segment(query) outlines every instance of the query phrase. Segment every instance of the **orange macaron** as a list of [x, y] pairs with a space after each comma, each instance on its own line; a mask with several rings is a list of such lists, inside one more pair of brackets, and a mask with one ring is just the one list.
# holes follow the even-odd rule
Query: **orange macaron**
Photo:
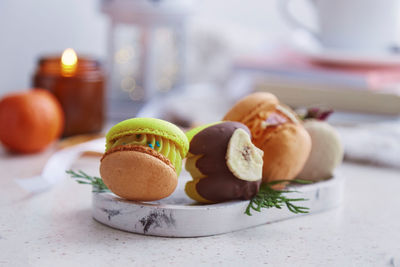
[[237, 102], [224, 117], [223, 120], [230, 121], [237, 121], [243, 123], [250, 129], [252, 137], [252, 141], [256, 146], [264, 151], [263, 182], [269, 182], [277, 180], [290, 180], [295, 178], [302, 169], [311, 151], [311, 139], [307, 131], [305, 130], [296, 114], [289, 107], [282, 105], [276, 97], [272, 94], [264, 92], [258, 92], [249, 95]]

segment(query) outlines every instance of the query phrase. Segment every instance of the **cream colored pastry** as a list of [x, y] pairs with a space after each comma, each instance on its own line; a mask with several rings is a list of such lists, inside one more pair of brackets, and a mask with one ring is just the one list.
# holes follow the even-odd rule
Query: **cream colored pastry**
[[332, 126], [325, 122], [316, 120], [305, 120], [304, 126], [311, 137], [312, 147], [310, 155], [304, 167], [297, 177], [297, 178], [301, 179], [317, 181], [321, 180], [328, 179], [332, 176], [335, 168], [342, 162], [343, 156], [343, 148], [336, 130]]

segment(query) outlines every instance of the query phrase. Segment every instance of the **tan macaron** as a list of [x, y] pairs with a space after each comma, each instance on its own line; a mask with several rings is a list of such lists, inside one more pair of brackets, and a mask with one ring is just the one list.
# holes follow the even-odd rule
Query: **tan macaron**
[[239, 101], [225, 116], [223, 120], [243, 122], [250, 130], [252, 135], [252, 141], [256, 146], [264, 151], [263, 182], [269, 182], [277, 180], [290, 180], [295, 178], [302, 169], [309, 155], [311, 148], [311, 140], [309, 135], [300, 122], [296, 114], [289, 108], [279, 103], [279, 101], [273, 94], [262, 92], [258, 92], [250, 95]]

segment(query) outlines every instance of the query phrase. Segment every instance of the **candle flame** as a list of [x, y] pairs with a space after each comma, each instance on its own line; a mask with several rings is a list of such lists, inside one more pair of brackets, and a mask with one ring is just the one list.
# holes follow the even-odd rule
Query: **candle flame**
[[67, 77], [72, 76], [74, 75], [77, 65], [78, 58], [74, 50], [70, 48], [67, 48], [63, 53], [61, 59], [62, 71], [62, 75]]
[[77, 61], [78, 61], [77, 56], [74, 50], [70, 48], [69, 48], [65, 50], [62, 55], [61, 61], [63, 65], [63, 66], [67, 67], [71, 67], [75, 65], [76, 65]]

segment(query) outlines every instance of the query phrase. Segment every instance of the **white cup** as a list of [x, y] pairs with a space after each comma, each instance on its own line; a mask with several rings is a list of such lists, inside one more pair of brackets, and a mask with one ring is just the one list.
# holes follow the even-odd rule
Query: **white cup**
[[278, 0], [283, 17], [295, 28], [300, 28], [309, 32], [317, 38], [323, 47], [330, 49], [341, 50], [367, 52], [374, 52], [378, 51], [387, 52], [395, 50], [398, 53], [400, 44], [400, 0], [309, 0], [314, 10], [316, 17], [318, 30], [314, 31], [297, 19], [294, 15], [295, 11], [290, 10], [290, 3], [294, 0]]

